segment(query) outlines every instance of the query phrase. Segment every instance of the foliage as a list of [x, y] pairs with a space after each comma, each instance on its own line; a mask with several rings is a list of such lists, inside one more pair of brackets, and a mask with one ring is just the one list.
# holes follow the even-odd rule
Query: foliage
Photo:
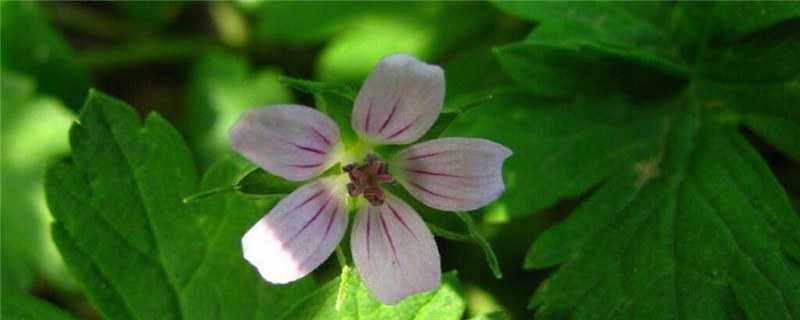
[[[224, 3], [124, 3], [112, 4], [1, 2], [2, 61], [2, 189], [2, 317], [12, 319], [106, 318], [111, 319], [523, 319], [791, 319], [800, 318], [800, 158], [800, 4], [794, 2], [431, 2], [408, 4], [385, 2], [284, 2], [244, 0]], [[245, 231], [297, 185], [269, 174], [229, 151], [228, 129], [245, 109], [276, 104], [303, 104], [325, 112], [337, 122], [346, 144], [357, 139], [350, 122], [353, 100], [364, 78], [381, 57], [401, 50], [444, 68], [447, 86], [444, 111], [424, 140], [450, 136], [479, 137], [499, 142], [515, 152], [504, 166], [505, 194], [486, 209], [453, 214], [426, 208], [400, 187], [390, 190], [417, 209], [436, 237], [442, 257], [443, 287], [433, 292], [415, 295], [394, 306], [384, 306], [370, 296], [344, 250], [312, 274], [288, 285], [270, 285], [242, 258], [240, 240]], [[402, 147], [385, 145], [379, 152], [389, 155]]]
[[72, 161], [55, 164], [47, 172], [48, 201], [56, 219], [53, 235], [69, 266], [84, 285], [90, 298], [106, 318], [129, 319], [156, 317], [162, 319], [231, 317], [240, 318], [277, 316], [282, 308], [312, 289], [312, 280], [306, 279], [281, 288], [263, 284], [240, 257], [238, 253], [240, 235], [260, 217], [269, 204], [244, 201], [232, 195], [214, 198], [202, 203], [184, 204], [181, 199], [202, 187], [231, 181], [238, 170], [234, 162], [223, 162], [208, 171], [203, 182], [199, 183], [189, 151], [178, 132], [159, 116], [151, 115], [142, 123], [132, 109], [120, 101], [92, 91], [77, 123], [70, 130]]
[[[742, 318], [795, 318], [800, 316], [800, 221], [770, 169], [738, 129], [745, 125], [791, 157], [795, 157], [800, 117], [795, 106], [800, 104], [799, 20], [784, 20], [800, 14], [797, 4], [721, 3], [717, 4], [595, 3], [582, 6], [560, 3], [497, 3], [504, 11], [542, 23], [523, 42], [500, 47], [495, 52], [508, 73], [523, 87], [546, 101], [526, 93], [513, 93], [492, 102], [492, 106], [474, 110], [446, 134], [487, 136], [510, 144], [520, 157], [510, 163], [512, 179], [504, 204], [509, 217], [535, 212], [565, 197], [573, 197], [598, 187], [568, 220], [537, 238], [525, 261], [526, 268], [562, 267], [540, 286], [530, 304], [541, 318]], [[495, 130], [502, 125], [530, 132], [524, 136], [511, 134], [517, 130]], [[753, 11], [759, 14], [745, 17], [731, 13]], [[532, 192], [538, 196], [533, 202], [525, 198]], [[497, 117], [498, 107], [508, 111]]]

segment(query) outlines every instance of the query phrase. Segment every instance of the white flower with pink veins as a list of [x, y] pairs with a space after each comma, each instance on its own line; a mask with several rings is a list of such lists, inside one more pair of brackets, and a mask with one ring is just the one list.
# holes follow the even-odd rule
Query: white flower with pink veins
[[343, 172], [315, 179], [285, 197], [248, 231], [242, 239], [244, 256], [269, 283], [286, 283], [299, 279], [314, 270], [332, 254], [346, 231], [350, 208], [355, 208], [356, 215], [351, 235], [352, 257], [362, 280], [372, 294], [385, 304], [394, 304], [412, 294], [437, 289], [441, 281], [440, 256], [432, 234], [416, 211], [402, 200], [383, 189], [382, 184], [398, 182], [423, 204], [444, 211], [468, 211], [483, 207], [498, 198], [505, 188], [502, 178], [502, 164], [512, 153], [508, 148], [488, 140], [467, 138], [440, 138], [413, 145], [397, 153], [389, 159], [382, 159], [373, 151], [376, 145], [403, 145], [411, 143], [423, 136], [435, 122], [442, 108], [445, 88], [443, 70], [438, 66], [426, 64], [408, 55], [396, 54], [384, 58], [371, 73], [359, 92], [354, 105], [351, 123], [360, 140], [349, 149], [343, 145], [337, 125], [330, 117], [312, 108], [298, 105], [275, 105], [246, 112], [230, 131], [231, 143], [237, 151], [268, 172], [292, 181], [312, 180], [339, 162]]

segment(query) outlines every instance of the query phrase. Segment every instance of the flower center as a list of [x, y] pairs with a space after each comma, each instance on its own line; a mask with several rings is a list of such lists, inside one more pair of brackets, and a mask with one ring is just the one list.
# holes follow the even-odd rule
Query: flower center
[[380, 185], [393, 182], [394, 178], [389, 174], [388, 165], [373, 154], [369, 154], [363, 164], [348, 164], [341, 169], [349, 174], [351, 182], [346, 185], [350, 196], [355, 197], [362, 194], [367, 201], [374, 206], [379, 206], [383, 204], [385, 197], [384, 193]]

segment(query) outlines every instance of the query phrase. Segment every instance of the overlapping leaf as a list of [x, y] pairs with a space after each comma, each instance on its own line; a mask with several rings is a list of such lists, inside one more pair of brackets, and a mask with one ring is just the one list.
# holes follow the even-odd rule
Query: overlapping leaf
[[286, 286], [274, 286], [264, 283], [242, 258], [239, 241], [246, 229], [258, 220], [275, 199], [266, 203], [243, 199], [235, 194], [221, 195], [186, 205], [181, 200], [194, 192], [232, 183], [244, 167], [238, 162], [227, 160], [209, 170], [200, 184], [189, 151], [177, 131], [158, 115], [151, 115], [142, 123], [133, 110], [122, 102], [96, 92], [91, 92], [78, 122], [71, 129], [70, 138], [72, 153], [71, 161], [56, 164], [48, 171], [46, 188], [49, 205], [56, 219], [53, 236], [68, 265], [84, 285], [90, 299], [104, 317], [116, 319], [167, 319], [274, 318], [293, 301], [311, 290], [313, 285], [309, 278]]
[[543, 319], [577, 318], [676, 318], [687, 319], [752, 318], [787, 319], [800, 317], [800, 221], [769, 168], [738, 129], [746, 126], [791, 157], [797, 158], [800, 94], [800, 9], [797, 4], [710, 3], [702, 4], [649, 3], [632, 4], [614, 3], [498, 3], [503, 10], [541, 23], [524, 42], [501, 47], [495, 52], [509, 75], [530, 93], [511, 93], [473, 110], [444, 134], [486, 136], [511, 146], [516, 151], [508, 166], [509, 189], [492, 213], [506, 218], [533, 213], [558, 201], [597, 188], [568, 220], [539, 237], [525, 259], [528, 269], [562, 265], [537, 291], [531, 303]]

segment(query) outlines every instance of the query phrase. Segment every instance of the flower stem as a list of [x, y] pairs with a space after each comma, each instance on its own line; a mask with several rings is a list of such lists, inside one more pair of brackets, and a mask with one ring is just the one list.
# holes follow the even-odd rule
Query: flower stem
[[502, 279], [502, 272], [500, 268], [498, 260], [492, 249], [490, 244], [480, 232], [471, 216], [463, 212], [456, 212], [457, 216], [464, 222], [468, 229], [472, 238], [483, 250], [488, 264], [494, 276], [498, 279]]
[[439, 237], [454, 241], [467, 242], [473, 242], [474, 240], [472, 236], [458, 233], [439, 227], [433, 224], [429, 223], [428, 226], [432, 233]]
[[221, 193], [232, 191], [237, 191], [241, 187], [238, 185], [231, 185], [229, 186], [224, 186], [203, 191], [197, 193], [192, 195], [187, 196], [183, 198], [183, 203], [187, 204], [193, 202], [209, 197], [216, 194]]
[[342, 270], [344, 270], [349, 267], [348, 266], [347, 259], [341, 247], [341, 245], [338, 245], [336, 249], [336, 254], [337, 260]]

